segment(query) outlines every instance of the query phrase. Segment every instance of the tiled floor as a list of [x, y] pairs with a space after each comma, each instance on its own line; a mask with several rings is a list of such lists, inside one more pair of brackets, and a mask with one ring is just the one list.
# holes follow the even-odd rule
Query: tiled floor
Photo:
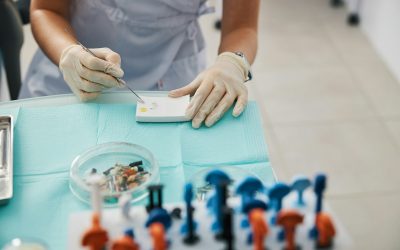
[[[327, 196], [330, 205], [348, 229], [355, 244], [353, 249], [400, 249], [400, 239], [397, 235], [400, 230], [400, 189], [398, 185], [400, 178], [400, 83], [395, 80], [359, 28], [348, 27], [345, 23], [346, 13], [345, 9], [331, 9], [327, 0], [262, 0], [260, 22], [259, 51], [254, 68], [255, 80], [249, 83], [250, 96], [259, 103], [263, 116], [266, 139], [269, 145], [272, 162], [279, 178], [288, 181], [294, 174], [301, 173], [312, 175], [317, 171], [323, 171], [329, 174], [329, 188]], [[212, 28], [215, 16], [201, 17], [209, 49], [209, 63], [214, 60], [218, 45], [219, 33]], [[29, 42], [23, 47], [23, 68], [25, 72], [35, 46], [26, 27], [26, 38]], [[1, 90], [0, 98], [4, 98], [4, 91]]]

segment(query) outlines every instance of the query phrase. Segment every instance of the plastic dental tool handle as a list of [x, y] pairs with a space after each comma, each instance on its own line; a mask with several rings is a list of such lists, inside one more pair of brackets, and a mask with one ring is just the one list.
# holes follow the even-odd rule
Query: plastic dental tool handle
[[322, 209], [322, 205], [323, 193], [326, 187], [326, 175], [322, 174], [318, 174], [315, 178], [314, 191], [316, 195], [317, 200], [316, 203], [316, 207], [315, 211], [317, 215]]
[[91, 187], [91, 197], [93, 212], [97, 214], [99, 218], [100, 221], [101, 219], [102, 198], [101, 196], [100, 185], [103, 180], [103, 178], [101, 175], [97, 174], [93, 174], [88, 177], [88, 182]]
[[303, 194], [306, 189], [311, 186], [311, 182], [307, 177], [303, 176], [296, 176], [293, 180], [292, 182], [291, 189], [297, 191], [298, 195], [297, 204], [298, 206], [302, 206], [305, 205], [304, 199], [303, 198]]

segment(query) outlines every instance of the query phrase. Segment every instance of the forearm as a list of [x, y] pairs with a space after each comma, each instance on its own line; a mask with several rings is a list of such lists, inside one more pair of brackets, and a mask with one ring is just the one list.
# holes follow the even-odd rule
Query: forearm
[[[61, 54], [64, 49], [70, 45], [75, 43], [75, 38], [64, 30], [67, 29], [72, 33], [72, 29], [69, 23], [68, 19], [67, 14], [63, 13], [58, 13], [55, 11], [49, 9], [41, 8], [40, 3], [35, 3], [41, 1], [34, 1], [32, 5], [31, 12], [31, 21], [32, 31], [35, 38], [38, 44], [51, 61], [57, 65], [59, 64]], [[69, 6], [65, 6], [66, 9]]]
[[257, 34], [256, 30], [249, 28], [240, 28], [221, 36], [221, 42], [218, 53], [227, 52], [227, 51], [232, 52], [239, 51], [244, 53], [246, 57], [251, 65], [254, 61], [257, 50]]
[[221, 41], [219, 49], [219, 53], [240, 51], [245, 55], [250, 64], [254, 62], [257, 50], [257, 40], [258, 20], [260, 0], [224, 0], [223, 5], [223, 11], [221, 31]]

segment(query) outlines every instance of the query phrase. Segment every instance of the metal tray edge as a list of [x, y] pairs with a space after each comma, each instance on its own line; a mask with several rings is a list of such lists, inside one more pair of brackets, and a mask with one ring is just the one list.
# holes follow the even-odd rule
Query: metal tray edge
[[0, 197], [0, 205], [4, 205], [8, 203], [9, 201], [13, 196], [13, 150], [14, 142], [13, 135], [14, 137], [13, 120], [14, 120], [13, 116], [9, 115], [0, 115], [0, 121], [3, 120], [9, 120], [5, 122], [7, 122], [9, 127], [10, 133], [10, 145], [11, 145], [7, 153], [8, 155], [9, 163], [8, 161], [9, 169], [9, 174], [8, 172], [9, 178], [9, 182], [11, 187], [10, 190], [9, 195], [2, 197]]

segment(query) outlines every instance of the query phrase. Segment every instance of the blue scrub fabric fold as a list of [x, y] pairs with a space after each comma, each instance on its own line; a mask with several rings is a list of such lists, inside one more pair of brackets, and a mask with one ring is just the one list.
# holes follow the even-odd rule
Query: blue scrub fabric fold
[[69, 170], [72, 161], [76, 156], [94, 145], [114, 141], [123, 141], [141, 145], [152, 151], [160, 166], [161, 182], [165, 184], [165, 201], [170, 202], [182, 200], [182, 189], [185, 181], [189, 180], [199, 171], [217, 166], [233, 166], [245, 169], [260, 177], [263, 181], [270, 183], [274, 181], [273, 173], [269, 163], [258, 107], [254, 102], [250, 102], [245, 112], [238, 118], [232, 117], [228, 112], [218, 124], [211, 128], [192, 129], [190, 123], [136, 123], [135, 118], [136, 106], [127, 104], [98, 104], [94, 103], [69, 105], [54, 107], [0, 109], [0, 114], [12, 114], [14, 118], [14, 196], [7, 205], [0, 207], [0, 247], [15, 237], [25, 237], [41, 239], [48, 244], [49, 249], [66, 249], [69, 215], [74, 212], [91, 208], [75, 198], [69, 189]]

